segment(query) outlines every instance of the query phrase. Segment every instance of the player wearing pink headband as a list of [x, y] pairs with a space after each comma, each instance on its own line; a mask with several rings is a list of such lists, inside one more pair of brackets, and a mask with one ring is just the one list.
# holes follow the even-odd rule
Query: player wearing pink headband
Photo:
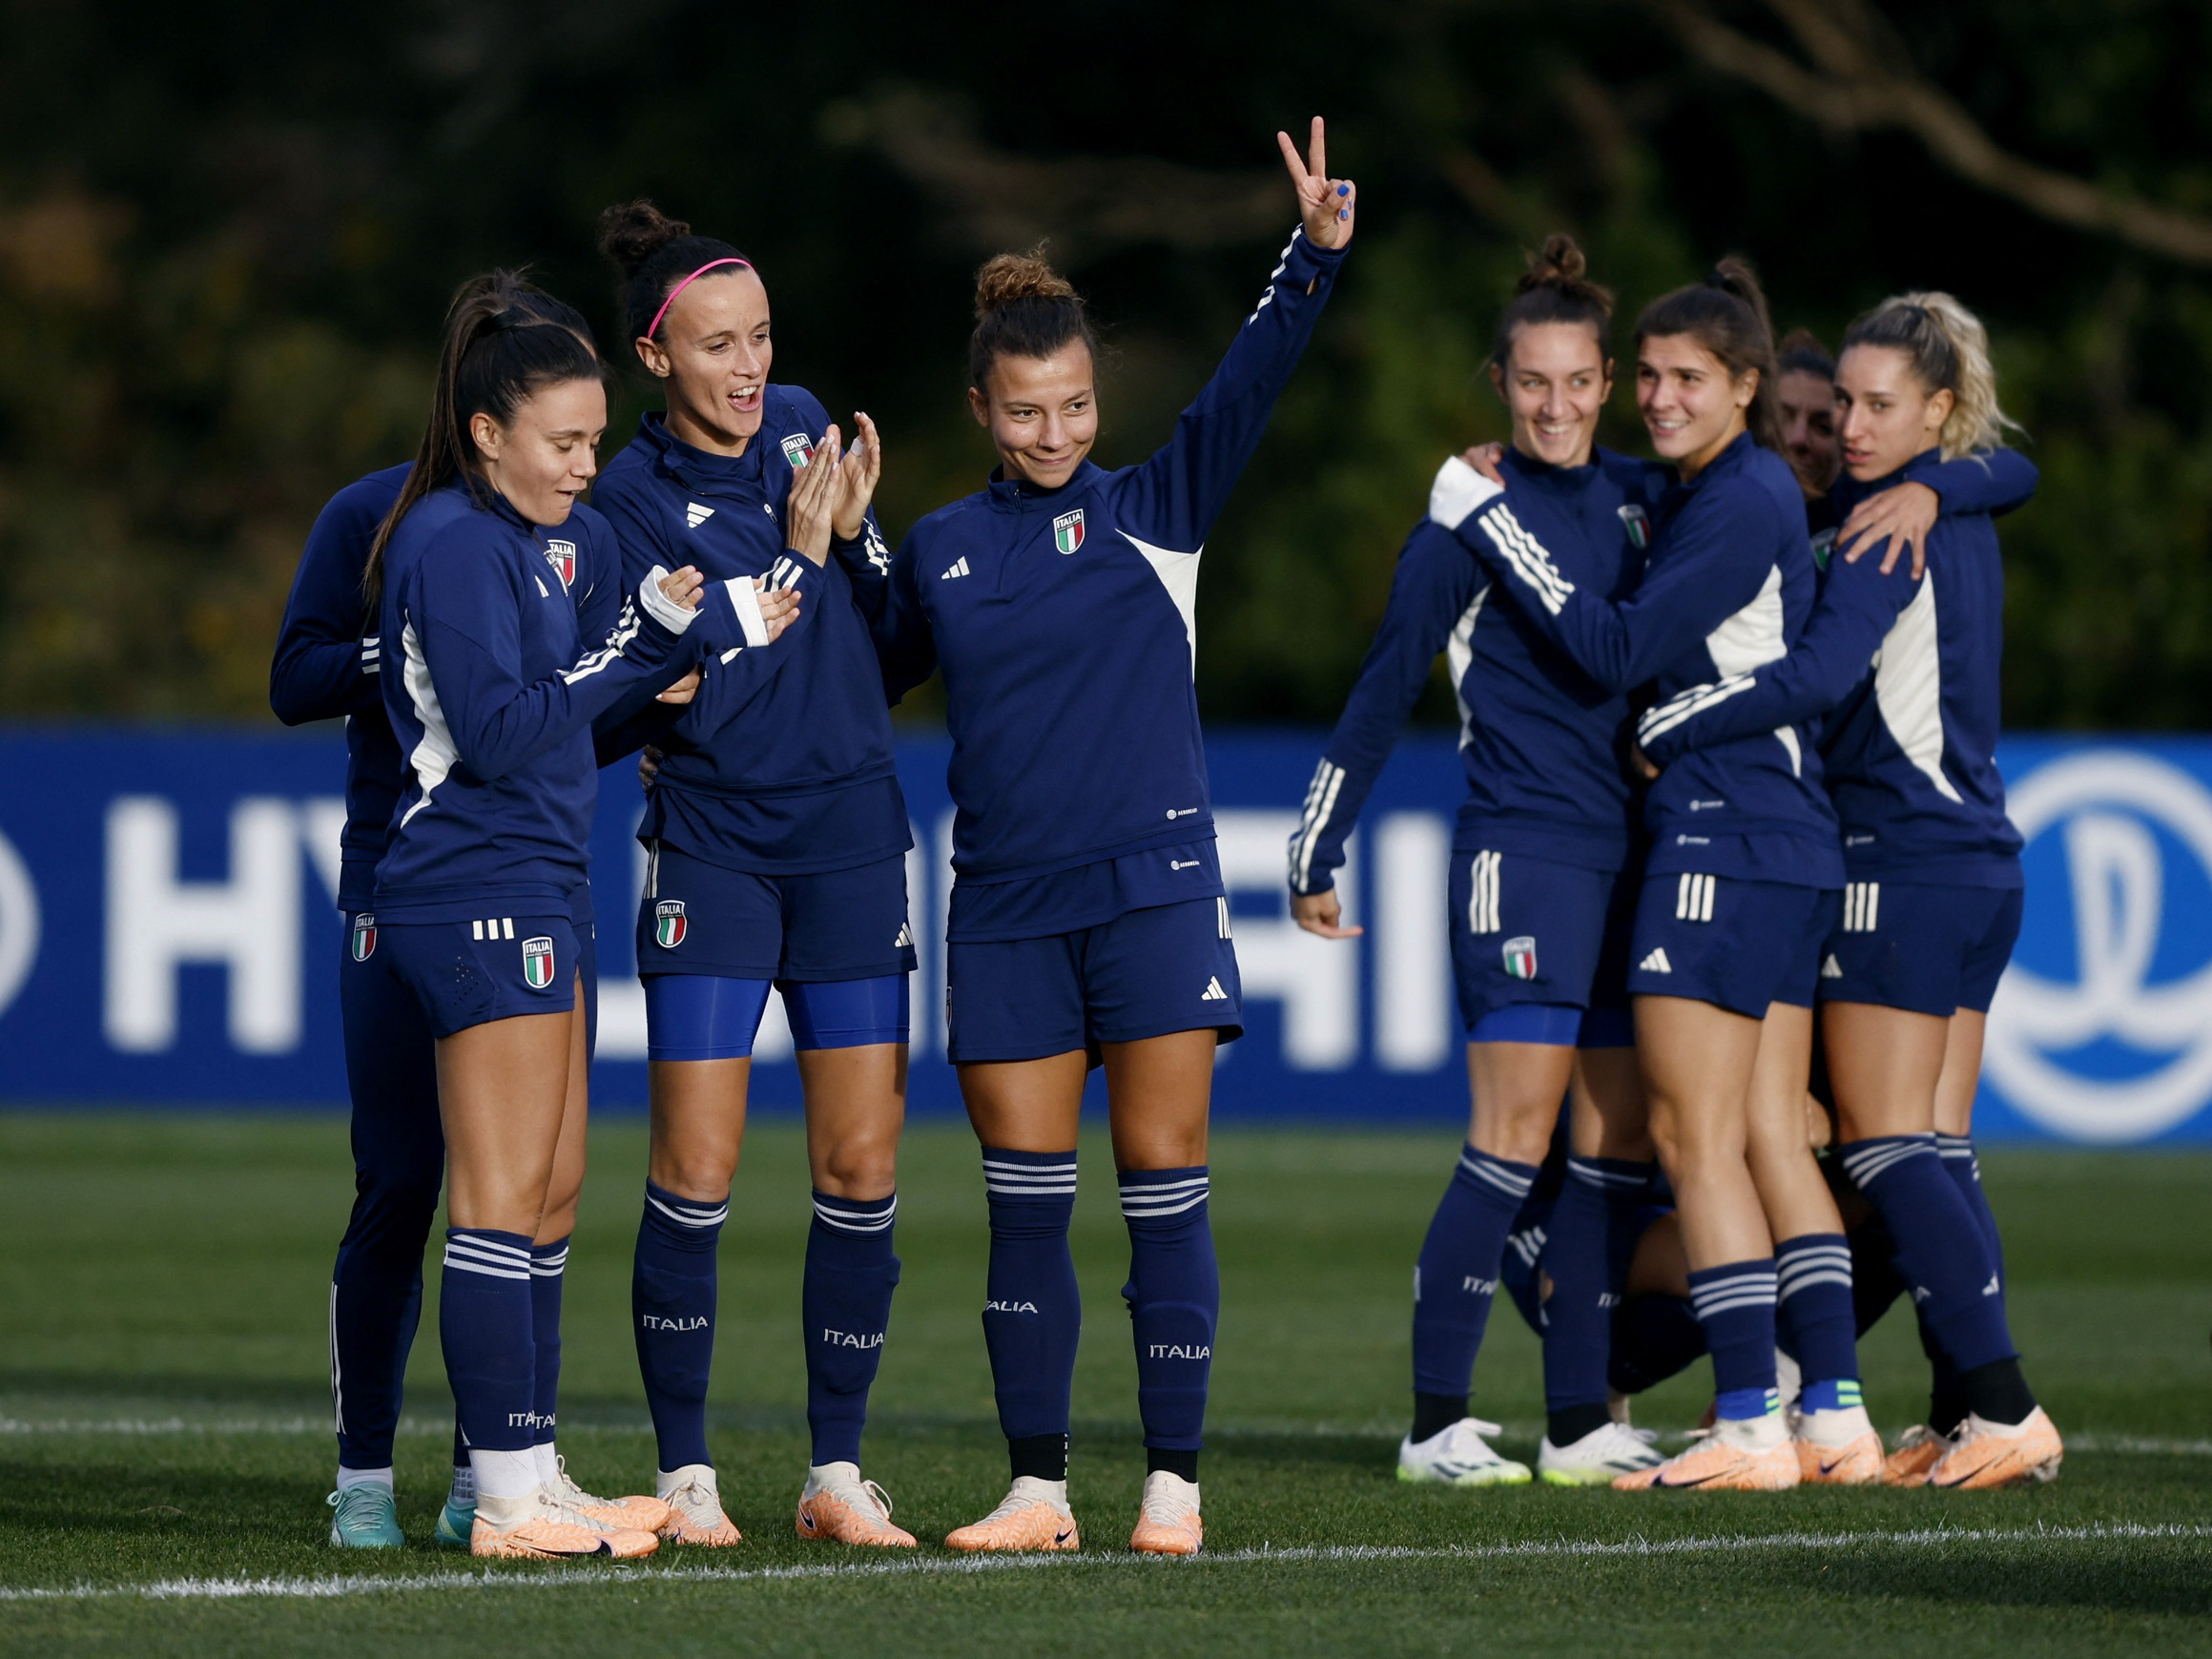
[[659, 1449], [659, 1490], [679, 1515], [668, 1536], [700, 1545], [735, 1545], [707, 1444], [705, 1405], [716, 1312], [715, 1247], [739, 1154], [755, 1036], [773, 987], [789, 1016], [808, 1116], [815, 1210], [802, 1293], [812, 1453], [796, 1521], [801, 1537], [910, 1547], [879, 1489], [860, 1478], [858, 1442], [899, 1271], [892, 1246], [896, 1151], [903, 1117], [910, 943], [903, 861], [911, 841], [869, 620], [880, 608], [889, 556], [868, 512], [880, 461], [875, 427], [864, 414], [849, 454], [811, 393], [769, 381], [774, 352], [767, 288], [742, 254], [638, 201], [608, 211], [601, 244], [622, 270], [626, 332], [666, 399], [601, 474], [594, 497], [640, 570], [677, 552], [714, 578], [807, 576], [801, 618], [777, 645], [775, 673], [748, 680], [711, 661], [693, 704], [668, 717], [639, 834], [651, 856], [635, 942], [648, 1009], [652, 1137], [633, 1279], [633, 1328]]

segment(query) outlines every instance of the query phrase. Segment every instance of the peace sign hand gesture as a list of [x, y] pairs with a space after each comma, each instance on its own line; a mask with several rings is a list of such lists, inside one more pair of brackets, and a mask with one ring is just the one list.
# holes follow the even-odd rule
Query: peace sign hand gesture
[[1306, 237], [1316, 246], [1333, 250], [1344, 247], [1352, 238], [1355, 220], [1356, 186], [1350, 180], [1328, 177], [1326, 162], [1324, 120], [1319, 115], [1312, 119], [1308, 157], [1301, 158], [1288, 133], [1278, 132], [1278, 143], [1296, 191]]

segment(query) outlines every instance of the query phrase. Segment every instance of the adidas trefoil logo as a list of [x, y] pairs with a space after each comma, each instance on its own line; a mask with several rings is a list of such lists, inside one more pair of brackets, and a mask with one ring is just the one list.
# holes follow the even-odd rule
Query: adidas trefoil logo
[[1663, 947], [1657, 947], [1644, 958], [1638, 965], [1638, 971], [1664, 974], [1671, 974], [1671, 965]]
[[1832, 952], [1827, 955], [1820, 971], [1820, 977], [1824, 979], [1838, 979], [1845, 977], [1835, 955]]
[[1229, 1001], [1228, 994], [1221, 985], [1217, 976], [1210, 976], [1207, 986], [1200, 996], [1202, 1001]]
[[705, 520], [713, 515], [715, 508], [693, 502], [688, 504], [686, 509], [687, 528], [696, 529]]
[[940, 580], [948, 580], [970, 575], [972, 572], [967, 560], [963, 554], [954, 565], [941, 573]]

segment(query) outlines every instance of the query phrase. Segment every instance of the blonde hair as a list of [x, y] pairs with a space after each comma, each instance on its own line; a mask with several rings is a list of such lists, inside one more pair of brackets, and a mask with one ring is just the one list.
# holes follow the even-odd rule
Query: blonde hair
[[1917, 378], [1930, 392], [1952, 392], [1954, 404], [1938, 435], [1941, 452], [1946, 461], [2000, 447], [2008, 433], [2025, 430], [1999, 407], [1986, 328], [1978, 319], [1954, 297], [1942, 291], [1921, 291], [1889, 298], [1852, 322], [1841, 342], [1844, 352], [1857, 345], [1883, 346], [1905, 352]]

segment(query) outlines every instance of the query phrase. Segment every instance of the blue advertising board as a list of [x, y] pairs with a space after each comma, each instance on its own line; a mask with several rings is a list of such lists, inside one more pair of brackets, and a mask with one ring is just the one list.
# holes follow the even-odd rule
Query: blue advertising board
[[[24, 726], [0, 732], [0, 1104], [338, 1105], [345, 1098], [334, 985], [341, 927], [333, 905], [344, 754], [335, 728], [290, 735]], [[1991, 1018], [1977, 1130], [1984, 1138], [2119, 1144], [2212, 1140], [2212, 739], [2016, 739], [2000, 755], [2029, 851], [2026, 927]], [[1248, 1008], [1248, 1035], [1222, 1052], [1215, 1105], [1223, 1117], [1378, 1121], [1463, 1117], [1466, 1092], [1449, 974], [1445, 892], [1459, 772], [1450, 737], [1421, 736], [1403, 743], [1368, 805], [1340, 885], [1365, 937], [1337, 943], [1301, 933], [1287, 919], [1282, 857], [1322, 737], [1317, 732], [1236, 732], [1209, 739], [1215, 806]], [[592, 849], [602, 960], [598, 1104], [634, 1109], [645, 1094], [643, 998], [634, 976], [631, 919], [642, 878], [635, 776], [627, 765], [607, 772]], [[910, 1099], [919, 1113], [958, 1109], [956, 1082], [942, 1056], [942, 935], [951, 815], [941, 740], [904, 742], [899, 759], [915, 832], [908, 888], [920, 951]], [[798, 1098], [788, 1028], [774, 998], [758, 1048], [755, 1096], [761, 1109], [789, 1109]]]

